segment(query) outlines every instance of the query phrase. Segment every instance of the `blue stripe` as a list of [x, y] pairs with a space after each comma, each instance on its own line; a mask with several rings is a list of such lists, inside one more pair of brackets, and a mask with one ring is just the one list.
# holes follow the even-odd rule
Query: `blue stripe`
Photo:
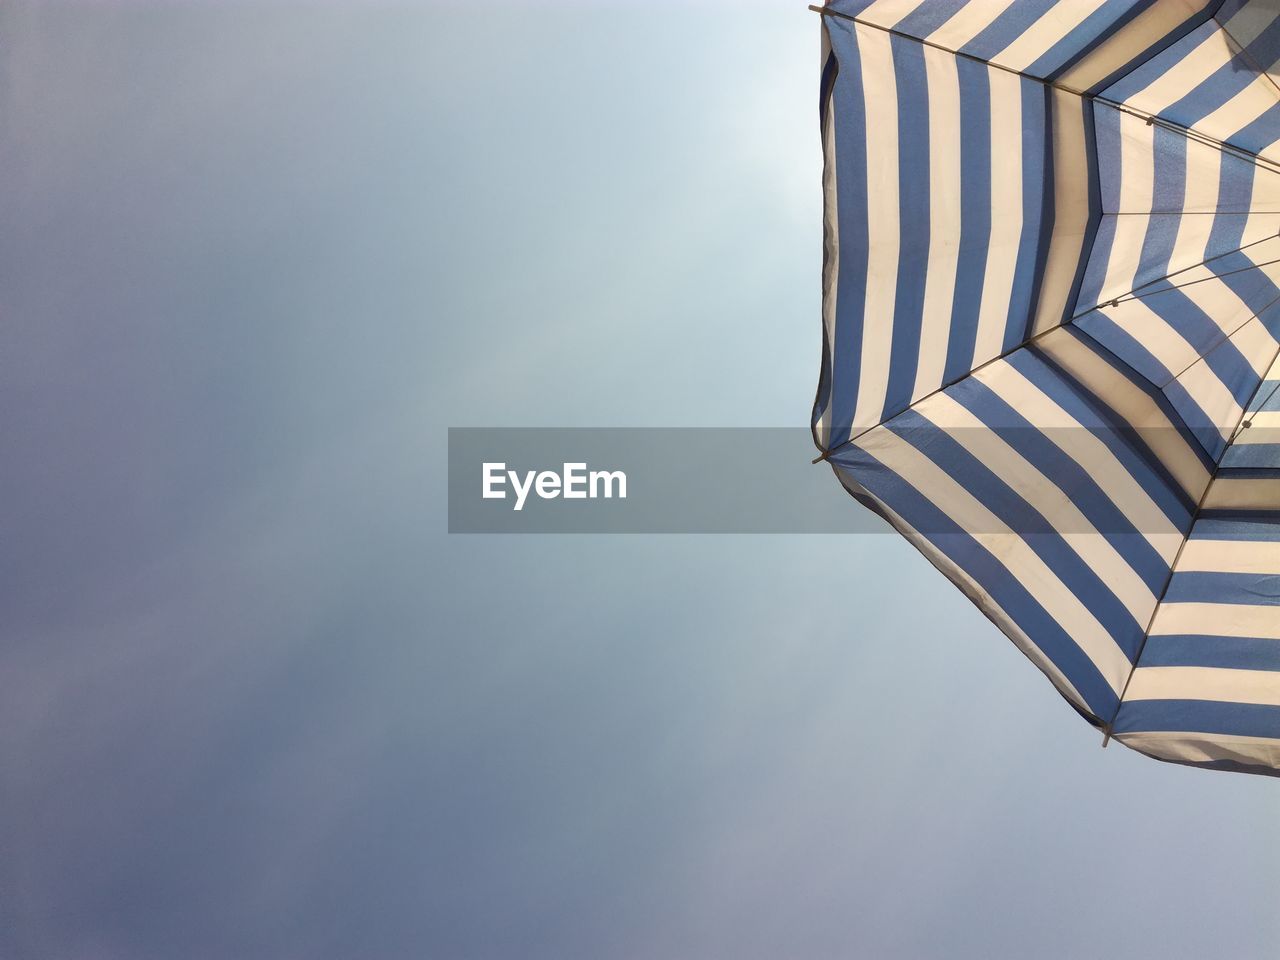
[[965, 53], [983, 60], [991, 60], [1028, 30], [1045, 12], [1045, 0], [1015, 0], [985, 28], [959, 49]]
[[1201, 520], [1210, 519], [1245, 520], [1263, 522], [1274, 522], [1280, 515], [1280, 507], [1264, 509], [1259, 508], [1251, 509], [1242, 509], [1236, 508], [1224, 510], [1207, 508], [1202, 511], [1200, 515]]
[[1153, 180], [1152, 211], [1157, 212], [1182, 210], [1186, 193], [1187, 137], [1181, 133], [1159, 126], [1153, 126], [1154, 175]]
[[[1263, 468], [1280, 469], [1280, 441], [1273, 443], [1233, 443], [1222, 457], [1221, 464], [1222, 468], [1239, 469], [1259, 469]], [[1267, 432], [1274, 434], [1278, 432], [1273, 429]]]
[[1280, 707], [1273, 706], [1194, 700], [1139, 700], [1125, 702], [1116, 720], [1114, 731], [1119, 734], [1139, 732], [1200, 732], [1226, 735], [1280, 738]]
[[[1149, 219], [1137, 270], [1132, 282], [1131, 290], [1136, 290], [1168, 276], [1171, 271], [1170, 261], [1175, 247], [1181, 216], [1153, 215]], [[1206, 250], [1207, 257], [1213, 255]]]
[[[1039, 310], [1042, 293], [1042, 284], [1052, 243], [1056, 218], [1056, 207], [1053, 122], [1053, 90], [1046, 85], [1042, 90], [1043, 142], [1040, 146], [1041, 156], [1043, 189], [1038, 193], [1038, 213], [1039, 235], [1037, 239], [1038, 249], [1032, 268], [1034, 276], [1029, 305], [1022, 336], [1023, 342], [1033, 334]], [[1062, 306], [1063, 314], [1056, 322], [1062, 322], [1073, 301], [1070, 294]], [[1027, 193], [1024, 183], [1024, 217]]]
[[[1220, 171], [1218, 196], [1216, 207], [1218, 211], [1241, 213], [1248, 212], [1252, 204], [1253, 185], [1257, 167], [1252, 161], [1229, 153], [1220, 153]], [[1238, 225], [1233, 221], [1225, 221], [1221, 218], [1215, 218], [1211, 242], [1229, 247], [1229, 240], [1218, 236], [1219, 229], [1225, 230], [1236, 229], [1242, 232], [1244, 225]], [[1237, 241], [1241, 233], [1236, 233]]]
[[990, 108], [988, 67], [962, 59], [957, 61], [961, 115], [965, 118], [961, 133], [961, 231], [957, 275], [952, 307], [952, 321], [944, 370], [944, 382], [955, 380], [970, 371], [974, 353], [991, 229]]
[[921, 6], [900, 21], [894, 28], [899, 31], [915, 37], [926, 37], [940, 27], [965, 5], [969, 0], [927, 0]]
[[1197, 540], [1240, 541], [1260, 542], [1280, 541], [1280, 519], [1270, 520], [1248, 519], [1240, 517], [1221, 517], [1210, 519], [1200, 518], [1191, 531], [1190, 539]]
[[1150, 636], [1143, 649], [1141, 662], [1143, 667], [1164, 666], [1189, 666], [1280, 671], [1280, 641], [1266, 638], [1247, 638], [1189, 635]]
[[1175, 573], [1165, 596], [1168, 602], [1187, 602], [1244, 605], [1280, 605], [1280, 573], [1266, 574], [1253, 574], [1189, 571]]
[[1078, 316], [1097, 306], [1101, 298], [1117, 227], [1117, 218], [1113, 216], [1103, 215], [1095, 232], [1093, 244], [1093, 253], [1088, 259], [1074, 307], [1073, 314]]
[[1250, 406], [1255, 411], [1263, 412], [1280, 411], [1280, 380], [1267, 379], [1259, 386], [1258, 397]]
[[1049, 88], [1031, 81], [1021, 80], [1022, 141], [1022, 178], [1023, 226], [1020, 238], [1006, 326], [1001, 352], [1007, 352], [1025, 341], [1034, 320], [1043, 266], [1051, 239], [1051, 230], [1046, 229], [1045, 207], [1054, 195], [1048, 161], [1050, 139], [1047, 125]]
[[1091, 176], [1091, 208], [1097, 221], [1091, 224], [1090, 238], [1081, 267], [1071, 313], [1075, 316], [1099, 303], [1116, 231], [1116, 218], [1104, 215], [1119, 208], [1119, 179], [1118, 174], [1120, 159], [1119, 112], [1111, 108], [1099, 109], [1096, 104], [1089, 103], [1086, 110], [1094, 146]]

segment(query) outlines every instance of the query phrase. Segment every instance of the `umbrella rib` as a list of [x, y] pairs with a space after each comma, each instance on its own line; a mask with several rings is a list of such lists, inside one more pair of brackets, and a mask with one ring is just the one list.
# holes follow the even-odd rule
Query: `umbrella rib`
[[852, 15], [839, 12], [815, 5], [809, 5], [808, 9], [822, 16], [843, 20], [883, 32], [891, 36], [911, 41], [942, 52], [1038, 83], [1046, 87], [1076, 95], [1088, 101], [1105, 105], [1144, 121], [1148, 125], [1158, 126], [1242, 160], [1253, 163], [1258, 168], [1280, 174], [1280, 164], [1243, 149], [1216, 139], [1194, 129], [1136, 109], [1125, 104], [1053, 81], [1039, 77], [918, 37]]
[[855, 15], [847, 14], [811, 4], [808, 9], [823, 16], [847, 21], [886, 33], [892, 36], [918, 43], [924, 46], [950, 54], [958, 58], [977, 63], [1048, 86], [1083, 96], [1088, 96], [1081, 91], [1037, 77], [1028, 74], [1010, 67], [995, 63], [967, 53], [869, 21]]
[[1186, 532], [1170, 565], [1168, 574], [1150, 615], [1124, 684], [1121, 690], [1114, 713], [1104, 729], [1103, 749], [1107, 746], [1113, 735], [1115, 723], [1151, 632], [1155, 618], [1171, 585], [1175, 570], [1202, 510], [1217, 474], [1216, 466], [1214, 471], [1210, 476], [1193, 512]]
[[1221, 337], [1203, 351], [1197, 358], [1160, 386], [1162, 390], [1179, 378], [1221, 345], [1229, 341], [1246, 326], [1254, 320], [1258, 319], [1261, 314], [1280, 302], [1280, 294], [1274, 299], [1226, 334]]
[[[1171, 584], [1179, 560], [1202, 512], [1210, 491], [1221, 470], [1218, 460], [1192, 515], [1187, 531], [1170, 566], [1167, 579], [1153, 609], [1119, 698], [1115, 712], [1104, 730], [1103, 748], [1106, 747], [1113, 735], [1114, 726], [1150, 635], [1155, 618]], [[1227, 446], [1229, 448], [1241, 431], [1265, 381], [1261, 381], [1242, 409], [1241, 417], [1233, 431]], [[1280, 348], [1277, 348], [1265, 369], [1269, 371], [1280, 358]], [[1275, 394], [1280, 383], [1271, 390], [1264, 404]]]
[[[1085, 99], [1111, 107], [1122, 113], [1144, 120], [1148, 126], [1154, 125], [1182, 135], [1188, 139], [1216, 149], [1223, 153], [1254, 165], [1259, 169], [1280, 174], [1280, 164], [1247, 150], [1214, 138], [1200, 131], [1136, 109], [1125, 104], [1100, 96], [1081, 93], [1080, 95]], [[1059, 89], [1070, 90], [1070, 88], [1059, 87]]]
[[1105, 305], [1113, 306], [1153, 296], [1170, 291], [1184, 288], [1213, 280], [1219, 280], [1223, 278], [1252, 270], [1280, 264], [1280, 259], [1275, 259], [1259, 263], [1252, 263], [1248, 266], [1179, 284], [1174, 284], [1169, 287], [1142, 293], [1133, 293], [1109, 302]]
[[1127, 293], [1111, 299], [1102, 301], [1090, 308], [1073, 315], [1070, 319], [1074, 321], [1106, 306], [1115, 307], [1121, 304], [1209, 281], [1280, 263], [1280, 258], [1258, 263], [1251, 263], [1247, 266], [1201, 278], [1142, 293], [1147, 288], [1191, 270], [1206, 266], [1215, 260], [1238, 253], [1258, 244], [1277, 239], [1275, 236], [1269, 236], [1241, 247], [1214, 256], [1138, 286]]
[[[928, 399], [946, 390], [991, 365], [1006, 358], [1018, 350], [1031, 345], [1052, 332], [1062, 329], [1070, 321], [1063, 321], [1045, 329], [1022, 341], [1013, 347], [983, 362], [969, 371], [944, 383], [935, 389], [910, 402], [909, 408], [913, 408]], [[867, 427], [854, 434], [837, 444], [823, 451], [821, 455], [811, 460], [811, 464], [816, 464], [827, 460], [840, 449], [853, 443], [871, 431], [889, 421], [885, 420]]]
[[[1280, 173], [1280, 166], [1248, 152], [1216, 140], [1191, 129], [1136, 110], [1126, 105], [996, 63], [848, 14], [811, 4], [807, 8], [821, 16], [843, 20], [872, 29], [973, 62], [1032, 81], [1049, 88], [1073, 94], [1084, 100], [1103, 104], [1143, 120], [1149, 125], [1157, 125], [1216, 148], [1222, 152], [1250, 161], [1261, 169]], [[945, 383], [929, 393], [911, 402], [913, 406], [945, 390], [989, 365], [1005, 358], [1017, 350], [1034, 343], [1047, 334], [1062, 327], [1068, 320], [1040, 332], [974, 368], [968, 372]], [[853, 443], [864, 435], [882, 424], [877, 423], [865, 428], [833, 446], [825, 449], [810, 463], [815, 464], [829, 460], [833, 453]], [[1221, 215], [1229, 211], [1204, 211], [1206, 215]]]
[[[1251, 413], [1256, 414], [1263, 412], [1262, 408], [1266, 406], [1275, 395], [1280, 388], [1280, 381], [1279, 379], [1271, 389], [1265, 398], [1258, 402], [1256, 391], [1248, 406], [1253, 406], [1256, 401], [1258, 406]], [[1235, 441], [1241, 431], [1250, 425], [1250, 412], [1247, 406], [1245, 409], [1245, 415], [1233, 434], [1228, 446]]]

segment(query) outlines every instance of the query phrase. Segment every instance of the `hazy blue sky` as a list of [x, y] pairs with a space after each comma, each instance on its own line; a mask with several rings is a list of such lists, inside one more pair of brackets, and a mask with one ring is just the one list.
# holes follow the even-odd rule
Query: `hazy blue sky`
[[1273, 957], [1280, 943], [1280, 814], [1275, 781], [1166, 766], [1100, 742], [1005, 639], [908, 545], [890, 537], [451, 537], [445, 533], [445, 429], [451, 425], [804, 425], [819, 355], [820, 184], [816, 119], [819, 22], [798, 2], [647, 3], [103, 2], [9, 2], [0, 13], [0, 573], [0, 956], [7, 960], [742, 960]]

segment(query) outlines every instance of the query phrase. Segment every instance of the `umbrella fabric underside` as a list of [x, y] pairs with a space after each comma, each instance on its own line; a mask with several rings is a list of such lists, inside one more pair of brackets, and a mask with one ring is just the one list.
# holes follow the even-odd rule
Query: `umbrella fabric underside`
[[1280, 79], [1280, 3], [1268, 0], [834, 0], [823, 11], [822, 135], [825, 158], [824, 352], [813, 422], [815, 440], [850, 493], [885, 517], [979, 605], [1090, 722], [1141, 753], [1178, 762], [1272, 774], [1280, 772]]

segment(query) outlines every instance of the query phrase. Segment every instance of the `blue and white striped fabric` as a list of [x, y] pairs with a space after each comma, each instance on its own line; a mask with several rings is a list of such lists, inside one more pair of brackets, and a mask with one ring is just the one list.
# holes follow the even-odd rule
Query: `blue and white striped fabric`
[[823, 9], [822, 135], [825, 157], [824, 352], [813, 424], [815, 441], [849, 492], [893, 523], [1022, 649], [1087, 720], [1141, 753], [1176, 762], [1280, 774], [1280, 4], [1266, 0], [834, 0]]

